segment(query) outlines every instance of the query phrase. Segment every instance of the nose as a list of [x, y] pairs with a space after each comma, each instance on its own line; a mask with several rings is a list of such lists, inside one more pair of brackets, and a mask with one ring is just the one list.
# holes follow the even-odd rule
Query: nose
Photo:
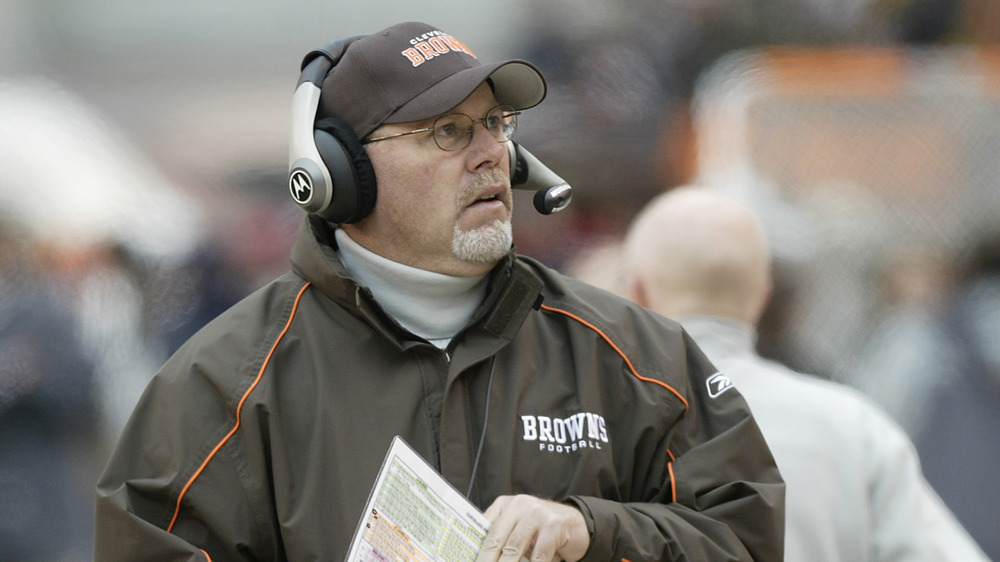
[[481, 120], [473, 123], [472, 136], [469, 147], [470, 158], [469, 162], [470, 170], [476, 170], [482, 166], [495, 167], [501, 164], [508, 152], [504, 143], [498, 142], [494, 136]]

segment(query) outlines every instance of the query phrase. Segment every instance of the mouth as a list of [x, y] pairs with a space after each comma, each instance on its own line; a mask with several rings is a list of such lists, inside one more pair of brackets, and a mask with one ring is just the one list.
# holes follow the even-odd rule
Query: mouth
[[483, 191], [474, 199], [469, 203], [468, 207], [494, 203], [504, 203], [503, 196], [505, 192], [504, 186], [500, 185], [496, 185], [488, 188]]
[[473, 193], [461, 213], [460, 223], [462, 230], [473, 230], [498, 221], [505, 222], [509, 220], [511, 216], [509, 191], [504, 183], [500, 182], [485, 186]]
[[495, 201], [499, 200], [499, 196], [495, 194], [491, 195], [485, 195], [480, 197], [473, 202], [473, 204], [486, 202]]

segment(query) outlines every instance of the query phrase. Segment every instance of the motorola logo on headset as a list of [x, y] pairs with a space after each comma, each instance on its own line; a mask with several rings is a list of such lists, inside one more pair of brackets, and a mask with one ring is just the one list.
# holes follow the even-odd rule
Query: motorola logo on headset
[[[358, 222], [374, 210], [376, 195], [376, 180], [374, 170], [358, 137], [348, 124], [340, 119], [329, 117], [316, 120], [323, 81], [352, 42], [364, 36], [355, 36], [331, 43], [306, 55], [301, 66], [301, 73], [292, 101], [290, 130], [288, 187], [292, 198], [300, 208], [336, 224]], [[507, 141], [511, 168], [510, 172], [511, 186], [516, 189], [537, 190], [532, 203], [541, 214], [552, 214], [567, 207], [572, 197], [572, 191], [568, 183], [545, 166], [525, 149], [513, 141]]]
[[300, 205], [308, 206], [313, 193], [313, 189], [312, 180], [309, 174], [300, 169], [294, 169], [289, 177], [289, 186], [293, 200]]

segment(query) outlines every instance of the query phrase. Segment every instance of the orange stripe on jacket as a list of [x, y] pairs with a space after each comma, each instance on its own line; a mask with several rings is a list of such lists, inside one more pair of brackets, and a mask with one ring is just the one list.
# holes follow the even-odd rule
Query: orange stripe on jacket
[[287, 332], [296, 314], [300, 300], [306, 290], [312, 284], [307, 282], [300, 290], [295, 299], [291, 313], [285, 325], [271, 347], [255, 379], [239, 401], [236, 411], [236, 421], [233, 427], [210, 452], [182, 489], [177, 499], [175, 511], [166, 531], [171, 532], [179, 516], [182, 501], [189, 489], [206, 468], [219, 451], [238, 430], [241, 425], [241, 415], [243, 405], [261, 380], [263, 375], [276, 348]]
[[[542, 304], [541, 308], [551, 312], [562, 314], [577, 321], [593, 330], [613, 348], [623, 359], [634, 376], [643, 381], [653, 383], [661, 386], [669, 391], [682, 401], [685, 406], [685, 411], [689, 410], [689, 405], [686, 399], [675, 389], [669, 385], [661, 381], [643, 376], [638, 373], [627, 356], [605, 333], [595, 326], [579, 317], [567, 311]], [[671, 485], [671, 491], [672, 501], [677, 502], [676, 482], [673, 471], [673, 462], [669, 462], [668, 467]], [[676, 460], [674, 454], [668, 449], [667, 453], [672, 461]], [[624, 557], [622, 562], [628, 562]]]
[[680, 399], [685, 406], [685, 411], [689, 410], [689, 405], [686, 399], [675, 389], [669, 385], [661, 381], [640, 375], [634, 367], [629, 359], [626, 355], [605, 333], [595, 326], [579, 317], [567, 311], [542, 304], [541, 308], [548, 311], [562, 314], [575, 320], [593, 330], [603, 339], [622, 357], [632, 374], [637, 378], [644, 381], [659, 385], [666, 389]]
[[[672, 501], [677, 502], [676, 480], [674, 474], [673, 465], [673, 461], [667, 464], [671, 485], [671, 491]], [[670, 454], [672, 460], [674, 455]]]

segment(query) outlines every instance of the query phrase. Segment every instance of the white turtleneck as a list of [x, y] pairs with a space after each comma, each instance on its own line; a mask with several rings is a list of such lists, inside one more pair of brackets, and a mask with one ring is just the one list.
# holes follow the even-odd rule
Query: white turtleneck
[[446, 348], [454, 335], [467, 325], [476, 309], [485, 298], [488, 274], [468, 277], [451, 276], [411, 267], [385, 258], [368, 250], [357, 243], [340, 228], [335, 233], [340, 258], [348, 272], [358, 283], [369, 288], [377, 301], [402, 327], [423, 338], [442, 349]]

